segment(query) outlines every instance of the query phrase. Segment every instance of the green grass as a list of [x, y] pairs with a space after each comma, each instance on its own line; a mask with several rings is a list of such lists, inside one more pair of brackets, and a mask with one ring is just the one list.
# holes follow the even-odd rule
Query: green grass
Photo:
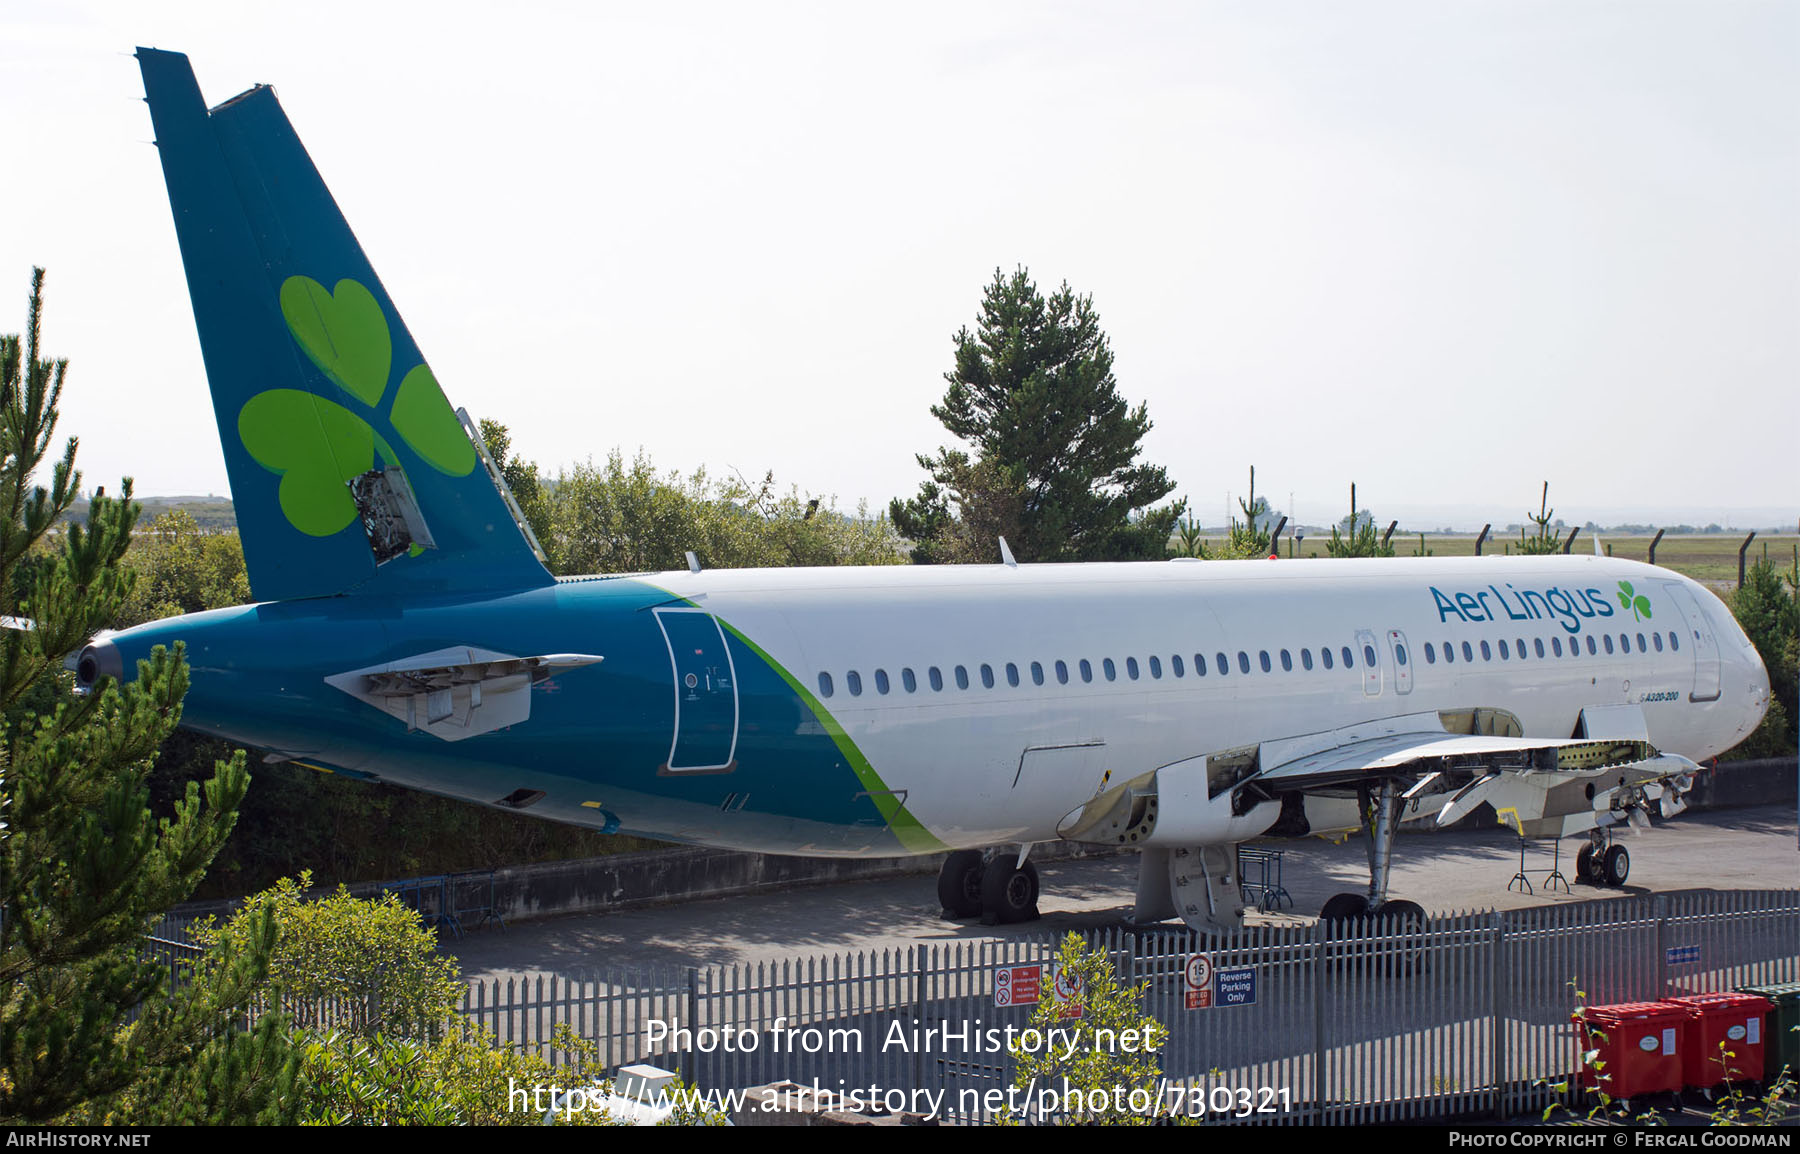
[[[1736, 587], [1738, 570], [1738, 551], [1748, 532], [1719, 535], [1665, 535], [1658, 544], [1654, 563], [1692, 578], [1722, 592]], [[1793, 562], [1800, 539], [1796, 534], [1757, 534], [1745, 558], [1752, 563], [1765, 557], [1784, 569]], [[1600, 541], [1612, 556], [1645, 562], [1653, 535], [1601, 534]], [[1425, 535], [1424, 545], [1433, 557], [1474, 556], [1475, 535]], [[1397, 556], [1411, 556], [1420, 544], [1417, 533], [1407, 537], [1396, 531], [1392, 541]], [[1505, 554], [1510, 543], [1516, 552], [1516, 542], [1490, 539], [1483, 545], [1483, 555]], [[1575, 541], [1571, 553], [1592, 554], [1593, 537], [1585, 531]], [[1304, 557], [1325, 556], [1323, 547], [1315, 549], [1309, 541], [1304, 547]]]

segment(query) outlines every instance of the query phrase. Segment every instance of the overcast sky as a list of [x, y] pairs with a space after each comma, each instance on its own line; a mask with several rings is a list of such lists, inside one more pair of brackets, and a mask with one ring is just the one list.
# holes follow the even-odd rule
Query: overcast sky
[[1120, 390], [1156, 422], [1145, 448], [1212, 523], [1255, 464], [1259, 491], [1313, 524], [1341, 517], [1352, 480], [1364, 505], [1420, 525], [1518, 521], [1548, 479], [1553, 504], [1571, 523], [1625, 509], [1791, 526], [1800, 509], [1800, 3], [1430, 0], [1417, 3], [677, 3], [62, 3], [1, 6], [0, 332], [21, 327], [30, 266], [48, 266], [47, 349], [72, 361], [63, 430], [77, 434], [89, 486], [131, 474], [144, 494], [228, 491], [133, 45], [187, 52], [210, 104], [271, 82], [453, 403], [501, 421], [545, 471], [640, 446], [663, 469], [765, 472], [852, 507], [916, 490], [915, 454], [947, 442], [927, 408], [941, 397], [953, 341], [998, 266], [1091, 295], [1113, 345]]

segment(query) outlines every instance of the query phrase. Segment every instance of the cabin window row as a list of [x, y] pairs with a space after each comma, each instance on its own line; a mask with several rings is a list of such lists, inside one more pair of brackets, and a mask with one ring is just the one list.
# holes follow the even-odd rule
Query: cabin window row
[[[1072, 667], [1063, 660], [1055, 660], [1047, 669], [1043, 662], [1031, 661], [1023, 672], [1016, 663], [1005, 663], [998, 674], [992, 664], [979, 664], [973, 677], [966, 666], [954, 666], [951, 675], [957, 690], [970, 690], [977, 679], [983, 689], [995, 689], [1003, 679], [1007, 687], [1020, 687], [1028, 676], [1032, 684], [1042, 687], [1053, 677], [1057, 684], [1069, 684], [1077, 677], [1081, 683], [1093, 683], [1097, 677], [1108, 682], [1117, 681], [1122, 674], [1129, 681], [1141, 680], [1146, 673], [1153, 680], [1188, 677], [1190, 666], [1182, 655], [1171, 655], [1166, 663], [1158, 656], [1150, 656], [1142, 663], [1135, 657], [1126, 657], [1121, 664], [1110, 658], [1102, 658], [1097, 666], [1088, 659], [1080, 659]], [[1274, 656], [1267, 650], [1259, 651], [1254, 661], [1247, 650], [1235, 652], [1236, 672], [1247, 675], [1257, 668], [1266, 673], [1273, 672], [1277, 663], [1284, 672], [1292, 672], [1297, 665], [1293, 651], [1281, 648]], [[1321, 647], [1316, 663], [1311, 648], [1299, 649], [1298, 666], [1304, 670], [1354, 668], [1358, 657], [1348, 645], [1333, 652], [1332, 647]], [[872, 675], [874, 693], [886, 695], [894, 691], [894, 682], [885, 669], [877, 668]], [[859, 670], [844, 673], [844, 685], [850, 696], [862, 696], [866, 684]], [[1229, 676], [1234, 663], [1226, 652], [1216, 652], [1211, 659], [1213, 676]], [[900, 669], [899, 686], [907, 693], [919, 692], [920, 681], [912, 668]], [[946, 689], [946, 678], [937, 666], [926, 669], [925, 682], [934, 693]], [[837, 685], [829, 671], [818, 674], [819, 693], [824, 698], [834, 697]], [[1191, 672], [1196, 678], [1209, 676], [1208, 655], [1197, 653], [1192, 656]], [[1374, 668], [1378, 659], [1373, 646], [1365, 644], [1360, 655], [1366, 668]]]
[[[1477, 650], [1482, 661], [1493, 661], [1497, 652], [1499, 660], [1524, 660], [1534, 655], [1538, 658], [1579, 657], [1582, 650], [1582, 638], [1570, 637], [1566, 648], [1562, 637], [1551, 637], [1548, 649], [1543, 638], [1533, 638], [1529, 650], [1525, 638], [1501, 639], [1492, 645], [1486, 638], [1474, 644], [1468, 641], [1460, 642], [1460, 661], [1475, 662]], [[1592, 656], [1634, 653], [1633, 634], [1620, 632], [1615, 643], [1613, 634], [1589, 635], [1585, 637], [1586, 654]], [[1665, 652], [1664, 634], [1636, 632], [1635, 637], [1635, 653]], [[1441, 651], [1442, 659], [1447, 665], [1458, 661], [1458, 643], [1444, 642]], [[1440, 654], [1433, 643], [1427, 642], [1424, 647], [1427, 664], [1437, 664]], [[1678, 634], [1670, 630], [1666, 635], [1668, 651], [1678, 652], [1680, 644]]]

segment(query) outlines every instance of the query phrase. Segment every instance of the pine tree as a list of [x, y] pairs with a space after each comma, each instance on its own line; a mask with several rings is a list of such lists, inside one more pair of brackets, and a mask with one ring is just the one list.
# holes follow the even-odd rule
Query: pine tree
[[1138, 463], [1141, 440], [1152, 426], [1143, 403], [1131, 409], [1119, 393], [1112, 369], [1113, 355], [1090, 297], [1075, 295], [1066, 284], [1046, 299], [1022, 267], [1008, 277], [998, 270], [985, 291], [976, 330], [956, 333], [954, 365], [943, 401], [930, 410], [953, 435], [972, 447], [973, 453], [947, 447], [916, 459], [931, 475], [914, 499], [892, 502], [889, 515], [902, 534], [915, 542], [914, 561], [992, 561], [998, 556], [994, 535], [1005, 535], [1020, 561], [1163, 559], [1185, 503], [1151, 508], [1175, 489], [1162, 467]]
[[142, 960], [139, 944], [152, 919], [189, 894], [228, 833], [248, 781], [241, 756], [219, 765], [209, 782], [191, 784], [171, 816], [156, 821], [147, 809], [144, 779], [157, 747], [178, 722], [187, 679], [182, 656], [159, 651], [128, 687], [106, 684], [75, 698], [59, 668], [65, 654], [113, 620], [131, 587], [121, 561], [138, 511], [125, 482], [122, 500], [95, 494], [85, 524], [56, 525], [80, 491], [72, 437], [51, 469], [48, 489], [31, 483], [51, 446], [68, 362], [43, 359], [39, 351], [43, 272], [34, 270], [26, 335], [0, 337], [0, 610], [8, 627], [0, 636], [0, 773], [0, 1080], [0, 1122], [44, 1121], [136, 1086], [161, 1118], [173, 1105], [141, 1089], [210, 1086], [198, 1104], [231, 1107], [205, 1116], [227, 1121], [267, 1117], [280, 1077], [245, 1082], [246, 1071], [273, 1076], [292, 1068], [276, 1021], [250, 1036], [231, 1026], [267, 956], [251, 949], [228, 959], [218, 980], [176, 996], [166, 993], [167, 967]]

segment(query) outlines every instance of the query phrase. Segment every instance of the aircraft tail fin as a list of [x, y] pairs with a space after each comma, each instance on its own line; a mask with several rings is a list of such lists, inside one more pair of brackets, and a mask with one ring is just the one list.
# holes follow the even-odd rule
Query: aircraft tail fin
[[552, 582], [504, 495], [504, 486], [447, 400], [269, 86], [258, 86], [208, 110], [185, 55], [139, 48], [140, 61], [223, 446], [253, 595], [260, 600], [402, 590], [421, 592], [534, 587]]

